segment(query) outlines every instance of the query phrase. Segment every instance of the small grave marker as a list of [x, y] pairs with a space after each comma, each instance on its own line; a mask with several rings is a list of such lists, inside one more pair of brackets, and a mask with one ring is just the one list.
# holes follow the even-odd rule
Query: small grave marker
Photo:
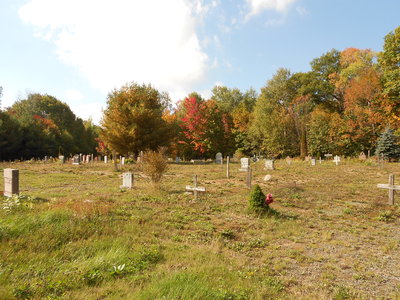
[[334, 161], [336, 165], [339, 165], [339, 163], [341, 160], [340, 161], [340, 156], [336, 156], [338, 155], [335, 156], [333, 161]]
[[125, 165], [125, 157], [122, 157], [121, 160], [121, 164], [124, 165]]
[[81, 160], [80, 159], [80, 155], [76, 154], [75, 156], [74, 154], [73, 161], [73, 165], [80, 165]]
[[65, 163], [65, 159], [64, 155], [60, 155], [59, 158], [60, 163], [63, 164]]
[[366, 154], [363, 152], [362, 151], [359, 155], [359, 160], [361, 161], [365, 161], [367, 158]]
[[264, 169], [267, 170], [274, 170], [274, 160], [265, 160], [265, 165]]
[[206, 192], [206, 188], [204, 187], [199, 187], [198, 184], [197, 179], [197, 175], [194, 175], [194, 185], [193, 187], [188, 185], [187, 184], [186, 189], [187, 191], [191, 191], [193, 192], [195, 197], [195, 201], [199, 200], [198, 199], [198, 193], [201, 192]]
[[216, 155], [215, 159], [215, 163], [220, 164], [224, 163], [223, 162], [223, 158], [222, 153], [218, 152]]
[[8, 197], [12, 197], [14, 194], [19, 195], [19, 171], [18, 169], [14, 169], [6, 168], [8, 169], [4, 169], [4, 196]]
[[175, 160], [176, 163], [179, 163], [181, 161], [180, 157], [176, 157]]
[[106, 156], [104, 156], [104, 163], [108, 163], [108, 157]]
[[241, 165], [241, 169], [240, 167], [239, 171], [245, 171], [247, 172], [250, 167], [250, 159], [248, 158], [242, 158], [240, 159]]
[[285, 158], [287, 164], [290, 165], [292, 164], [292, 160], [290, 156], [287, 156], [286, 159]]
[[395, 175], [391, 174], [389, 176], [389, 184], [378, 184], [377, 187], [380, 188], [388, 189], [389, 191], [389, 195], [388, 204], [390, 205], [394, 205], [394, 192], [397, 191], [395, 190], [400, 191], [400, 186], [398, 185], [394, 185], [394, 176]]
[[134, 182], [134, 177], [133, 173], [129, 172], [127, 172], [122, 174], [123, 182], [120, 188], [126, 188], [130, 189], [133, 188]]
[[311, 165], [314, 166], [316, 165], [316, 160], [317, 159], [313, 158], [311, 160]]

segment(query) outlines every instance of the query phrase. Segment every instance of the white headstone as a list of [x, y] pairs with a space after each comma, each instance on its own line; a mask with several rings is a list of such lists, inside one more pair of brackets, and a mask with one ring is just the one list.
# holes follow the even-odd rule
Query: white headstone
[[248, 158], [242, 158], [240, 159], [241, 165], [241, 169], [240, 167], [239, 171], [248, 171], [248, 169], [250, 166], [250, 159]]
[[311, 165], [314, 166], [316, 165], [316, 159], [312, 158], [311, 161]]
[[341, 160], [340, 161], [340, 156], [336, 156], [338, 155], [335, 156], [333, 161], [334, 161], [337, 166]]
[[108, 163], [108, 157], [106, 156], [104, 156], [104, 163]]
[[4, 196], [8, 197], [12, 197], [14, 194], [19, 195], [19, 171], [18, 169], [14, 169], [6, 168], [8, 169], [4, 169]]
[[80, 159], [80, 155], [76, 154], [75, 156], [74, 154], [73, 161], [74, 166], [75, 165], [79, 165], [81, 160]]
[[265, 160], [265, 168], [263, 169], [268, 170], [274, 170], [274, 160]]
[[122, 174], [123, 178], [123, 182], [121, 187], [120, 185], [120, 188], [126, 188], [131, 189], [133, 187], [134, 181], [133, 173], [127, 172]]
[[221, 154], [220, 152], [216, 154], [215, 161], [217, 164], [221, 164], [222, 162], [222, 158], [223, 160], [222, 152]]
[[121, 160], [121, 164], [124, 165], [125, 163], [125, 157], [122, 157]]
[[63, 164], [65, 163], [65, 157], [62, 155], [60, 155], [59, 158], [60, 163]]

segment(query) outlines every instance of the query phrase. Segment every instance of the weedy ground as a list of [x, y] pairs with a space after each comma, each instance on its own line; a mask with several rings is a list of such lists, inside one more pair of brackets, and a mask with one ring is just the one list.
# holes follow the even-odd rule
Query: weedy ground
[[[337, 166], [330, 160], [312, 167], [308, 162], [294, 161], [290, 166], [284, 161], [276, 161], [276, 170], [263, 171], [263, 161], [253, 164], [253, 184], [259, 184], [265, 193], [272, 193], [275, 201], [270, 205], [277, 213], [273, 215], [254, 215], [247, 210], [248, 190], [245, 183], [246, 174], [238, 171], [239, 163], [230, 164], [231, 177], [227, 180], [224, 166], [213, 164], [198, 165], [182, 164], [171, 164], [161, 184], [155, 187], [141, 172], [139, 165], [125, 165], [123, 169], [115, 173], [111, 164], [98, 163], [78, 166], [68, 164], [20, 163], [0, 164], [0, 169], [8, 167], [20, 169], [21, 196], [8, 199], [0, 197], [0, 299], [295, 299], [400, 299], [400, 205], [387, 206], [387, 190], [377, 189], [377, 183], [387, 183], [389, 174], [394, 173], [400, 185], [400, 163], [380, 164], [346, 160]], [[199, 185], [207, 187], [207, 193], [194, 202], [194, 196], [185, 192], [185, 186], [193, 183], [193, 175], [198, 175]], [[122, 172], [129, 170], [135, 173], [135, 188], [131, 190], [120, 190]], [[265, 183], [263, 179], [267, 173], [273, 178]]]

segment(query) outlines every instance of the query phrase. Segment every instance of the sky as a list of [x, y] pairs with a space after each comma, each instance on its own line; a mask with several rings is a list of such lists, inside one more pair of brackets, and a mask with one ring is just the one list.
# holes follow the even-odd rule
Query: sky
[[150, 84], [160, 91], [168, 92], [173, 102], [177, 102], [195, 90], [206, 98], [210, 97], [212, 88], [217, 84], [246, 91], [251, 88], [259, 91], [279, 68], [286, 68], [294, 72], [309, 72], [311, 61], [332, 49], [343, 50], [349, 47], [382, 51], [384, 36], [400, 25], [400, 0], [394, 0], [53, 0], [0, 0], [0, 86], [4, 88], [1, 100], [2, 108], [10, 107], [15, 101], [25, 99], [29, 93], [49, 94], [68, 104], [77, 116], [98, 123], [106, 106], [108, 93], [130, 82]]

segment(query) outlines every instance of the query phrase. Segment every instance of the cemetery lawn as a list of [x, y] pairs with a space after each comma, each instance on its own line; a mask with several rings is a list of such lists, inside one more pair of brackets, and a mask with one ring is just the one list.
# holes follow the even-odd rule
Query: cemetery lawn
[[[135, 174], [135, 188], [131, 190], [120, 190], [122, 172], [114, 172], [111, 164], [98, 163], [78, 166], [67, 164], [22, 163], [0, 164], [0, 170], [9, 167], [20, 169], [20, 196], [17, 200], [0, 197], [0, 299], [266, 299], [400, 299], [400, 195], [395, 198], [396, 206], [387, 205], [389, 191], [377, 188], [377, 183], [388, 183], [388, 174], [395, 174], [395, 184], [400, 184], [400, 163], [379, 165], [375, 163], [343, 160], [338, 167], [331, 161], [311, 166], [309, 162], [295, 161], [289, 167], [284, 160], [275, 162], [276, 170], [263, 171], [263, 161], [253, 165], [253, 184], [259, 184], [265, 193], [272, 193], [275, 201], [270, 205], [277, 213], [270, 216], [256, 216], [247, 211], [246, 173], [238, 171], [239, 163], [231, 163], [231, 179], [225, 179], [225, 169], [220, 165], [171, 164], [160, 187], [154, 187], [135, 165], [124, 165], [124, 171], [132, 170]], [[199, 186], [205, 186], [208, 192], [193, 203], [194, 197], [185, 192], [185, 185], [192, 185], [194, 174], [198, 175]], [[268, 173], [273, 179], [264, 183], [263, 178]]]

